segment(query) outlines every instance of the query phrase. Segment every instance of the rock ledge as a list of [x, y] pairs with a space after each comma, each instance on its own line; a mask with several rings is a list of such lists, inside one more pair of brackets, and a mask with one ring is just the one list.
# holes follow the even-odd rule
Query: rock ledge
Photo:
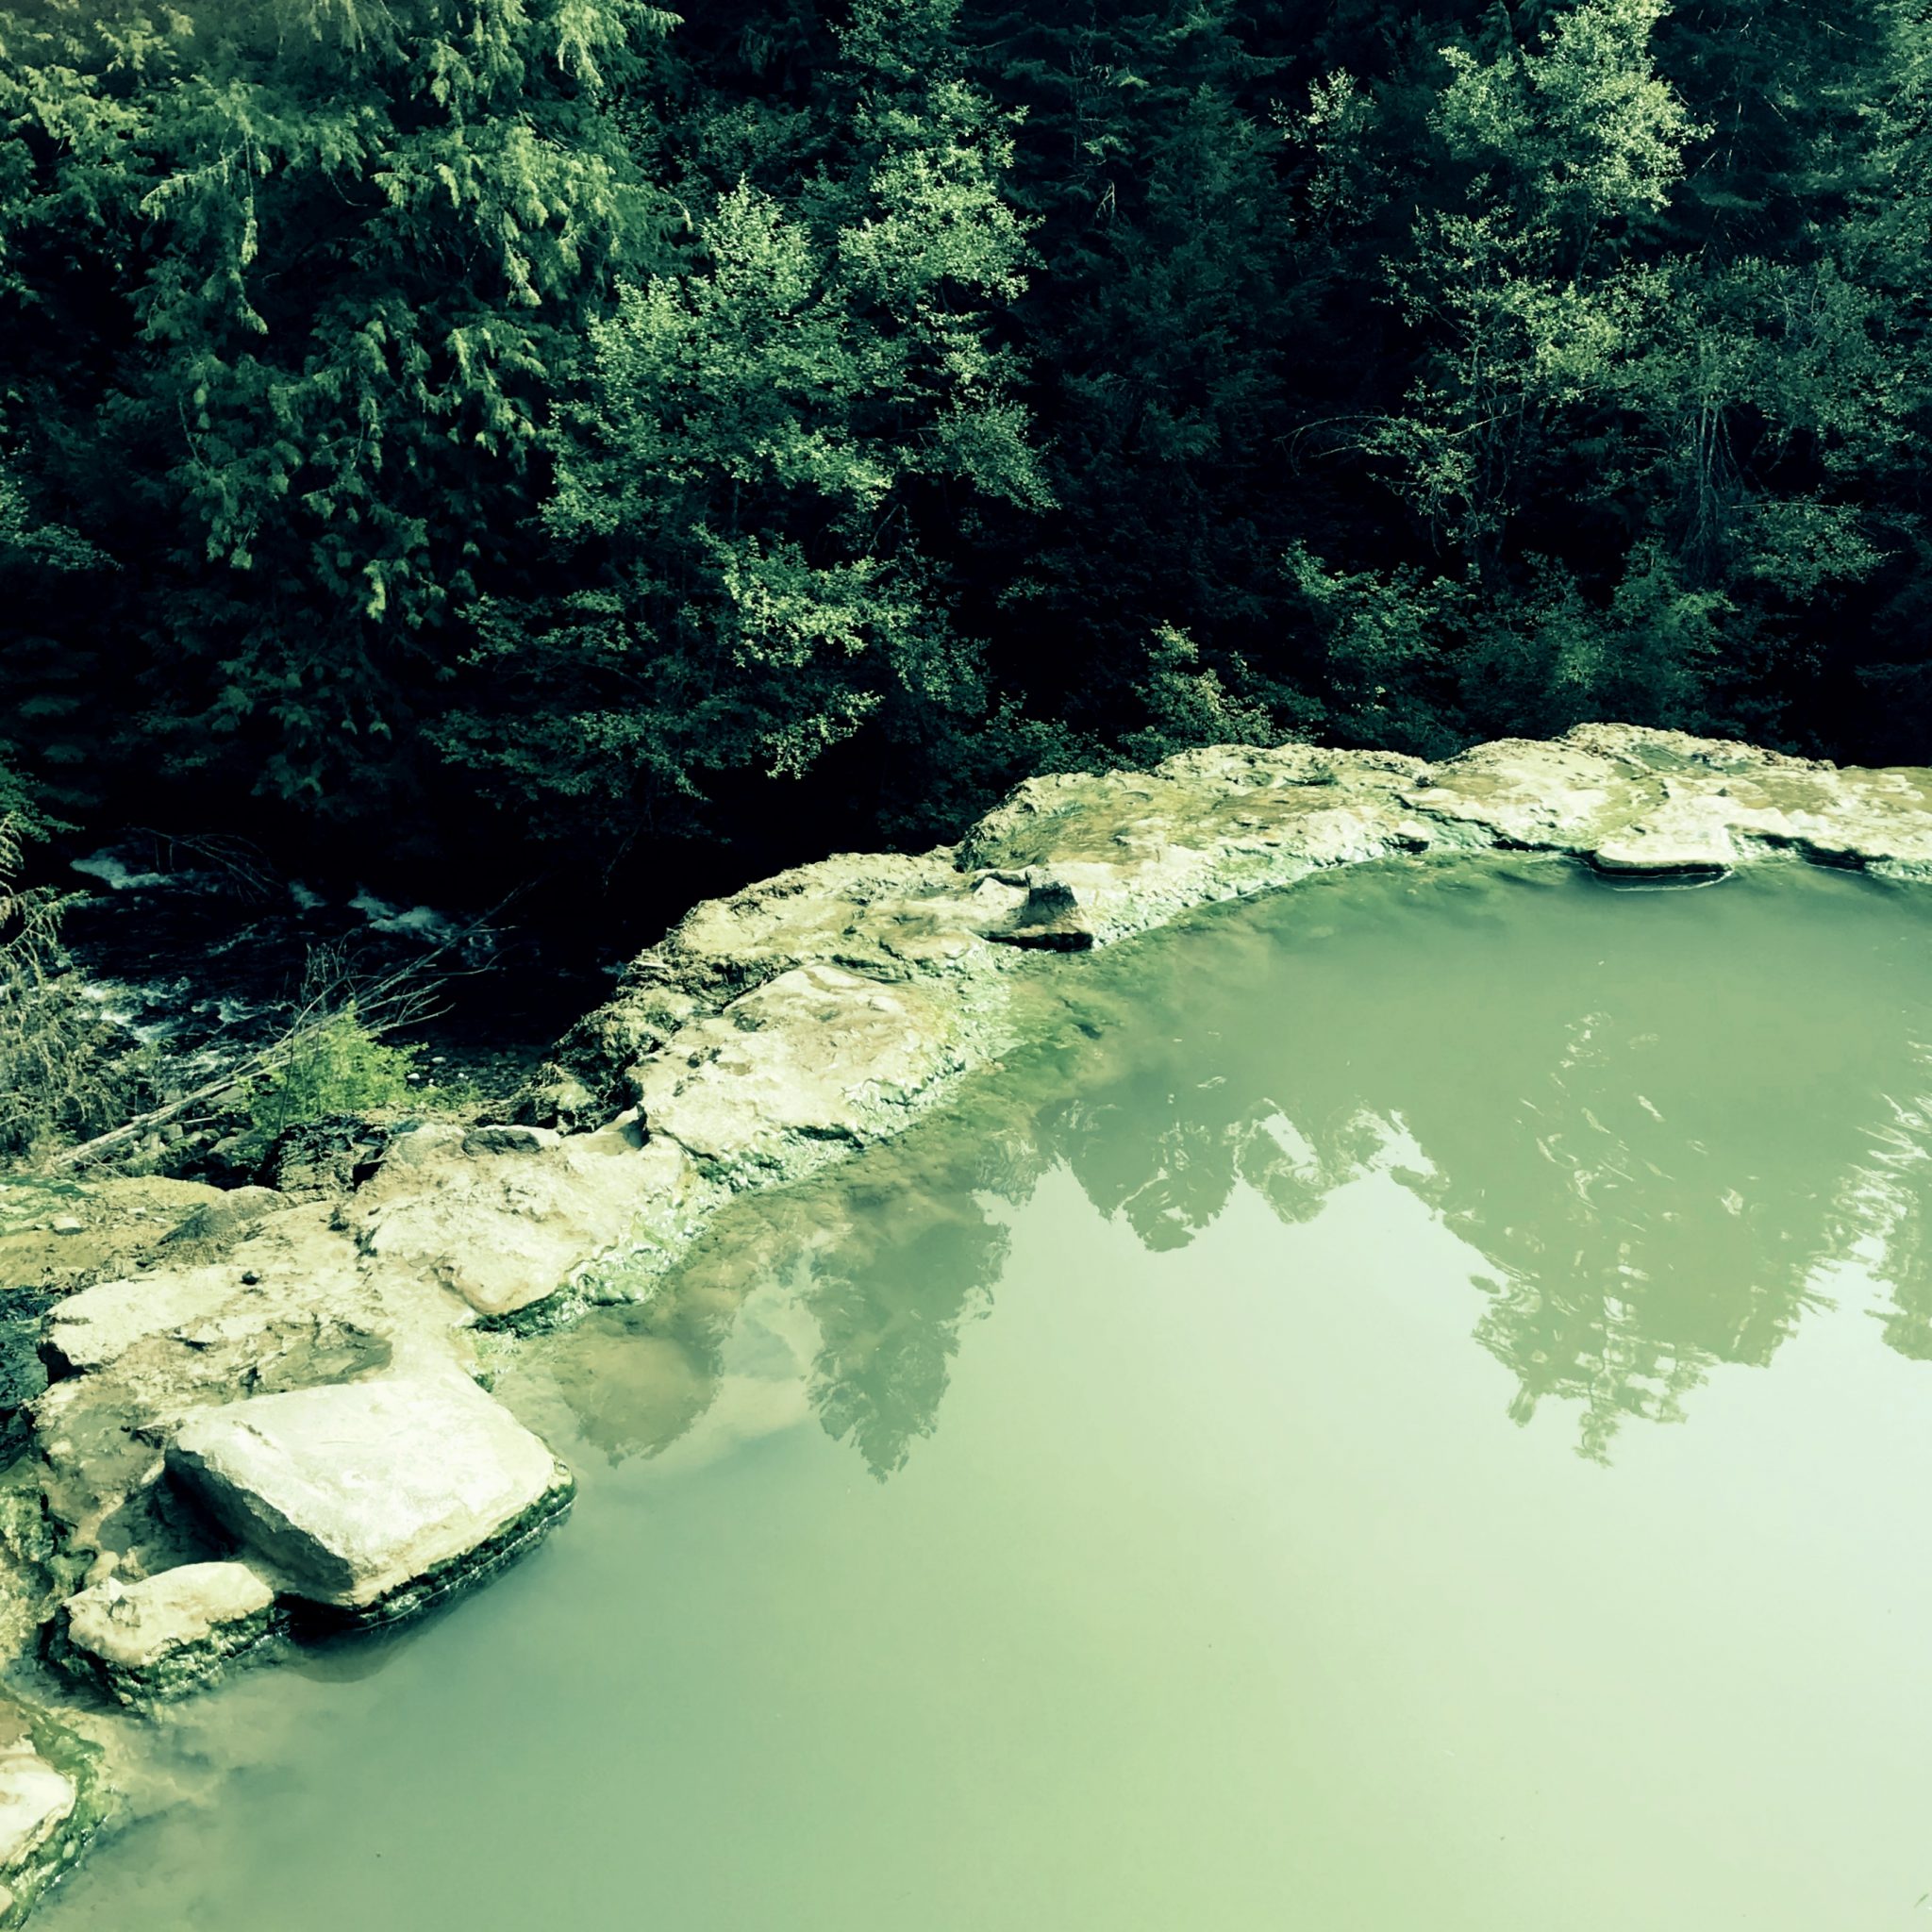
[[[0, 1341], [0, 1395], [33, 1437], [8, 1520], [34, 1548], [0, 1594], [0, 1662], [53, 1623], [55, 1647], [110, 1694], [142, 1705], [203, 1681], [290, 1611], [368, 1624], [409, 1614], [514, 1557], [569, 1507], [573, 1481], [546, 1448], [471, 1380], [480, 1326], [541, 1327], [589, 1300], [640, 1297], [735, 1192], [784, 1185], [898, 1132], [1010, 1047], [1041, 1010], [1020, 993], [1081, 967], [1066, 958], [1344, 864], [1501, 849], [1574, 857], [1610, 875], [1713, 877], [1743, 865], [1808, 861], [1932, 882], [1932, 772], [1852, 770], [1671, 732], [1590, 724], [1551, 742], [1500, 741], [1444, 762], [1305, 746], [1203, 748], [1144, 771], [1044, 776], [1024, 783], [952, 848], [830, 858], [701, 906], [629, 967], [615, 998], [572, 1029], [511, 1126], [420, 1128], [385, 1137], [375, 1172], [337, 1197], [301, 1201], [262, 1191], [235, 1202], [180, 1188], [148, 1205], [179, 1240], [137, 1235], [108, 1183], [43, 1230], [7, 1236], [28, 1290]], [[25, 1740], [10, 1757], [0, 1733], [0, 1881], [26, 1898], [84, 1837], [84, 1777]], [[247, 1564], [206, 1561], [225, 1552], [182, 1491], [243, 1547]]]

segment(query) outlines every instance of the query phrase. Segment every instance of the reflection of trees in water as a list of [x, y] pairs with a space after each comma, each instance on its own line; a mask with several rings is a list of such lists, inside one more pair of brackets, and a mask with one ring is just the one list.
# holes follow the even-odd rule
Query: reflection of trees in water
[[[1023, 1140], [973, 1143], [919, 1135], [874, 1151], [859, 1170], [737, 1204], [650, 1301], [592, 1315], [548, 1351], [546, 1374], [575, 1413], [586, 1438], [614, 1457], [664, 1452], [716, 1417], [718, 1402], [750, 1388], [753, 1415], [731, 1418], [722, 1433], [740, 1436], [792, 1419], [783, 1404], [758, 1400], [758, 1386], [801, 1381], [823, 1428], [836, 1440], [850, 1441], [879, 1480], [903, 1467], [914, 1443], [933, 1430], [963, 1328], [988, 1310], [1006, 1260], [1009, 1231], [982, 1209], [983, 1196], [1000, 1184], [1023, 1199], [1037, 1176], [1014, 1164], [1033, 1158]], [[808, 1318], [802, 1336], [751, 1312], [779, 1284]], [[990, 1176], [990, 1151], [1007, 1164]]]
[[[1750, 887], [1631, 903], [1548, 872], [1541, 903], [1522, 917], [1522, 887], [1471, 891], [1426, 875], [1288, 902], [1225, 921], [1210, 943], [1187, 936], [1085, 968], [1059, 991], [1058, 1032], [966, 1106], [800, 1191], [739, 1208], [652, 1308], [624, 1318], [677, 1346], [676, 1406], [687, 1420], [744, 1292], [795, 1268], [818, 1340], [801, 1372], [821, 1424], [885, 1478], [932, 1429], [964, 1329], [990, 1307], [1008, 1241], [989, 1196], [1023, 1204], [1045, 1171], [1064, 1165], [1094, 1205], [1156, 1251], [1184, 1247], [1245, 1187], [1289, 1224], [1311, 1220], [1335, 1190], [1380, 1168], [1408, 1190], [1481, 1258], [1476, 1340], [1515, 1376], [1511, 1414], [1524, 1423], [1551, 1397], [1578, 1408], [1581, 1451], [1602, 1458], [1625, 1420], [1673, 1421], [1715, 1363], [1766, 1365], [1807, 1311], [1824, 1305], [1832, 1265], [1855, 1257], [1893, 1290], [1884, 1339], [1905, 1355], [1932, 1359], [1932, 1283], [1924, 1227], [1932, 1087], [1917, 961], [1895, 903], [1846, 883]], [[644, 1438], [668, 1441], [670, 1410]]]
[[1911, 1359], [1932, 1360], [1932, 1249], [1927, 1246], [1926, 1208], [1932, 1194], [1932, 1046], [1918, 1042], [1913, 1049], [1925, 1098], [1909, 1101], [1887, 1095], [1883, 1111], [1869, 1129], [1870, 1146], [1866, 1161], [1852, 1177], [1841, 1210], [1846, 1231], [1844, 1252], [1861, 1249], [1874, 1274], [1890, 1287], [1893, 1302], [1883, 1317], [1886, 1343]]
[[934, 1194], [928, 1182], [923, 1190], [872, 1190], [855, 1218], [852, 1235], [813, 1268], [806, 1298], [818, 1323], [822, 1344], [812, 1364], [810, 1395], [824, 1427], [834, 1439], [850, 1441], [880, 1480], [903, 1467], [913, 1442], [932, 1431], [964, 1325], [991, 1307], [991, 1288], [1005, 1266], [1008, 1232], [973, 1209], [970, 1192]]
[[1553, 1396], [1579, 1406], [1582, 1450], [1601, 1457], [1624, 1419], [1672, 1420], [1715, 1362], [1765, 1365], [1806, 1311], [1822, 1305], [1824, 1272], [1858, 1252], [1895, 1295], [1885, 1337], [1904, 1353], [1932, 1357], [1932, 1295], [1923, 1225], [1928, 1140], [1925, 1103], [1897, 1091], [1932, 1092], [1913, 978], [1919, 959], [1879, 943], [1884, 907], [1851, 891], [1829, 912], [1852, 925], [1847, 945], [1824, 920], [1720, 920], [1674, 974], [1609, 951], [1608, 895], [1581, 903], [1579, 925], [1504, 996], [1480, 935], [1464, 924], [1429, 954], [1370, 945], [1276, 974], [1303, 1001], [1388, 1018], [1385, 1024], [1248, 1029], [1239, 1039], [1190, 1036], [1043, 1119], [1047, 1141], [1103, 1212], [1121, 1214], [1152, 1247], [1184, 1243], [1245, 1183], [1289, 1222], [1307, 1220], [1334, 1189], [1383, 1164], [1483, 1258], [1487, 1304], [1474, 1337], [1514, 1374], [1518, 1421]]

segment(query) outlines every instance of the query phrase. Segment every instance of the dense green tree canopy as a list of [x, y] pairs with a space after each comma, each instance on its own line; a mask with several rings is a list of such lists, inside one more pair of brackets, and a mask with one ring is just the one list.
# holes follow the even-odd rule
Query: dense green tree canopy
[[791, 779], [869, 724], [888, 735], [974, 721], [985, 703], [975, 647], [953, 625], [949, 573], [920, 539], [945, 506], [966, 517], [983, 501], [1042, 511], [1050, 503], [1008, 353], [991, 340], [991, 309], [1020, 292], [1028, 258], [1022, 222], [999, 192], [1011, 143], [985, 95], [959, 79], [945, 0], [859, 7], [837, 36], [836, 103], [812, 117], [812, 166], [762, 167], [769, 130], [742, 130], [737, 177], [680, 184], [695, 212], [673, 266], [618, 290], [611, 312], [589, 325], [581, 398], [565, 412], [573, 434], [541, 518], [570, 588], [548, 605], [499, 601], [488, 612], [481, 656], [496, 673], [482, 708], [464, 708], [444, 736], [457, 758], [500, 774], [536, 808], [561, 792], [576, 827], [609, 813], [614, 830], [640, 808], [677, 824], [711, 772], [744, 768]]
[[653, 261], [665, 210], [643, 180], [609, 106], [672, 17], [626, 0], [241, 1], [190, 11], [130, 0], [56, 0], [6, 17], [0, 107], [8, 130], [0, 295], [9, 342], [9, 425], [36, 472], [131, 580], [104, 590], [116, 636], [93, 646], [152, 754], [175, 766], [221, 765], [233, 779], [341, 813], [387, 808], [417, 777], [421, 730], [455, 661], [464, 613], [494, 573], [511, 566], [541, 490], [560, 373], [615, 273]]
[[1597, 715], [1731, 732], [1840, 757], [1925, 758], [1932, 725], [1924, 488], [1932, 237], [1925, 136], [1932, 14], [1920, 1], [1494, 0], [715, 0], [676, 13], [627, 0], [17, 1], [0, 7], [0, 571], [7, 595], [0, 750], [66, 816], [111, 818], [156, 791], [212, 809], [381, 826], [394, 851], [448, 852], [458, 822], [593, 857], [774, 823], [926, 837], [1029, 768], [1291, 734], [1431, 752]]

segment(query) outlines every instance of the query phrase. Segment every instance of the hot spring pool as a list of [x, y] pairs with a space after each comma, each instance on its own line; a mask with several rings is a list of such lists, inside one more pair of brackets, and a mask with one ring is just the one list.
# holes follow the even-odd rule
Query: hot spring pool
[[576, 1514], [531, 1560], [425, 1624], [241, 1678], [157, 1732], [138, 1822], [44, 1907], [49, 1932], [1829, 1932], [1932, 1924], [1932, 1261], [1925, 1226], [1932, 1083], [1932, 896], [1792, 867], [1697, 891], [1609, 891], [1566, 864], [1475, 862], [1357, 870], [1051, 973], [1040, 1041], [944, 1115], [798, 1191], [735, 1210], [646, 1305], [500, 1350], [497, 1389], [579, 1472]]

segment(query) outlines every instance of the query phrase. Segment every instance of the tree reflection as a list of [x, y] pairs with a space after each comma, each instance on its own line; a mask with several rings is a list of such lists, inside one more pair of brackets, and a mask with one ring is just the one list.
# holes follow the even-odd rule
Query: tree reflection
[[859, 1220], [867, 1238], [848, 1242], [813, 1272], [807, 1300], [818, 1322], [823, 1343], [812, 1364], [810, 1398], [827, 1434], [852, 1442], [880, 1480], [904, 1465], [913, 1442], [933, 1429], [964, 1324], [991, 1307], [991, 1289], [1007, 1258], [1008, 1232], [976, 1213], [943, 1212], [940, 1201], [897, 1193], [870, 1203]]
[[1188, 1239], [1243, 1183], [1293, 1222], [1405, 1141], [1413, 1157], [1391, 1170], [1481, 1257], [1488, 1302], [1474, 1333], [1517, 1379], [1512, 1413], [1524, 1422], [1551, 1396], [1578, 1406], [1582, 1450], [1601, 1457], [1625, 1419], [1674, 1420], [1713, 1363], [1766, 1364], [1807, 1310], [1824, 1300], [1823, 1274], [1865, 1241], [1872, 1269], [1895, 1291], [1886, 1338], [1907, 1353], [1932, 1353], [1922, 1217], [1927, 1088], [1922, 909], [1880, 890], [1841, 880], [1733, 881], [1722, 893], [1621, 900], [1571, 874], [1530, 921], [1489, 930], [1497, 904], [1452, 906], [1431, 945], [1400, 944], [1403, 918], [1384, 900], [1324, 957], [1304, 943], [1231, 1004], [1265, 1012], [1270, 985], [1321, 1009], [1366, 1014], [1366, 1023], [1189, 1033], [1111, 1086], [1051, 1115], [1053, 1142], [1097, 1205], [1170, 1243]]
[[[546, 1357], [546, 1375], [575, 1414], [583, 1436], [614, 1457], [659, 1454], [708, 1425], [731, 1441], [795, 1419], [771, 1392], [777, 1384], [800, 1382], [824, 1432], [852, 1444], [880, 1481], [903, 1467], [915, 1441], [933, 1431], [962, 1330], [988, 1309], [1006, 1258], [1009, 1231], [984, 1212], [980, 1201], [995, 1181], [1024, 1199], [1038, 1174], [1014, 1165], [1037, 1158], [1031, 1143], [1010, 1137], [997, 1145], [919, 1134], [877, 1149], [850, 1173], [736, 1204], [659, 1291], [639, 1307], [602, 1310], [561, 1338]], [[808, 1320], [803, 1333], [760, 1303], [775, 1287]], [[1007, 1163], [990, 1176], [989, 1152]]]
[[[1602, 1457], [1625, 1419], [1673, 1420], [1715, 1362], [1765, 1365], [1806, 1311], [1824, 1301], [1824, 1274], [1866, 1243], [1869, 1265], [1895, 1292], [1886, 1338], [1907, 1354], [1932, 1354], [1932, 1305], [1923, 1240], [1927, 1072], [1923, 909], [1867, 885], [1800, 878], [1627, 902], [1571, 874], [1530, 922], [1493, 931], [1481, 902], [1399, 944], [1402, 918], [1384, 899], [1324, 957], [1304, 943], [1246, 989], [1194, 989], [1197, 1008], [1269, 1012], [1268, 990], [1293, 996], [1295, 1018], [1278, 1026], [1189, 1030], [1117, 1080], [1047, 1114], [1049, 1142], [1104, 1213], [1120, 1213], [1154, 1246], [1185, 1242], [1244, 1184], [1294, 1222], [1405, 1141], [1411, 1158], [1385, 1164], [1481, 1257], [1488, 1302], [1474, 1333], [1517, 1378], [1512, 1413], [1524, 1422], [1551, 1396], [1578, 1405], [1583, 1451]], [[1307, 1008], [1365, 1015], [1343, 1026], [1305, 1024]]]
[[842, 1172], [733, 1216], [646, 1321], [691, 1328], [696, 1306], [722, 1323], [745, 1284], [794, 1264], [818, 1339], [806, 1373], [818, 1421], [883, 1479], [934, 1426], [963, 1331], [991, 1306], [1008, 1243], [991, 1197], [1021, 1203], [1050, 1168], [1068, 1169], [1095, 1208], [1157, 1252], [1184, 1248], [1246, 1190], [1289, 1225], [1311, 1220], [1338, 1189], [1377, 1170], [1391, 1174], [1466, 1244], [1483, 1301], [1473, 1335], [1516, 1379], [1510, 1413], [1524, 1423], [1552, 1399], [1575, 1407], [1580, 1451], [1602, 1459], [1627, 1421], [1673, 1422], [1715, 1364], [1766, 1365], [1850, 1260], [1890, 1287], [1883, 1339], [1902, 1355], [1932, 1358], [1932, 1283], [1924, 1230], [1932, 1024], [1923, 964], [1932, 924], [1918, 896], [1799, 874], [1694, 893], [1615, 894], [1564, 869], [1490, 866], [1357, 874], [1068, 971], [1038, 1016], [1041, 1043], [962, 1105]]

